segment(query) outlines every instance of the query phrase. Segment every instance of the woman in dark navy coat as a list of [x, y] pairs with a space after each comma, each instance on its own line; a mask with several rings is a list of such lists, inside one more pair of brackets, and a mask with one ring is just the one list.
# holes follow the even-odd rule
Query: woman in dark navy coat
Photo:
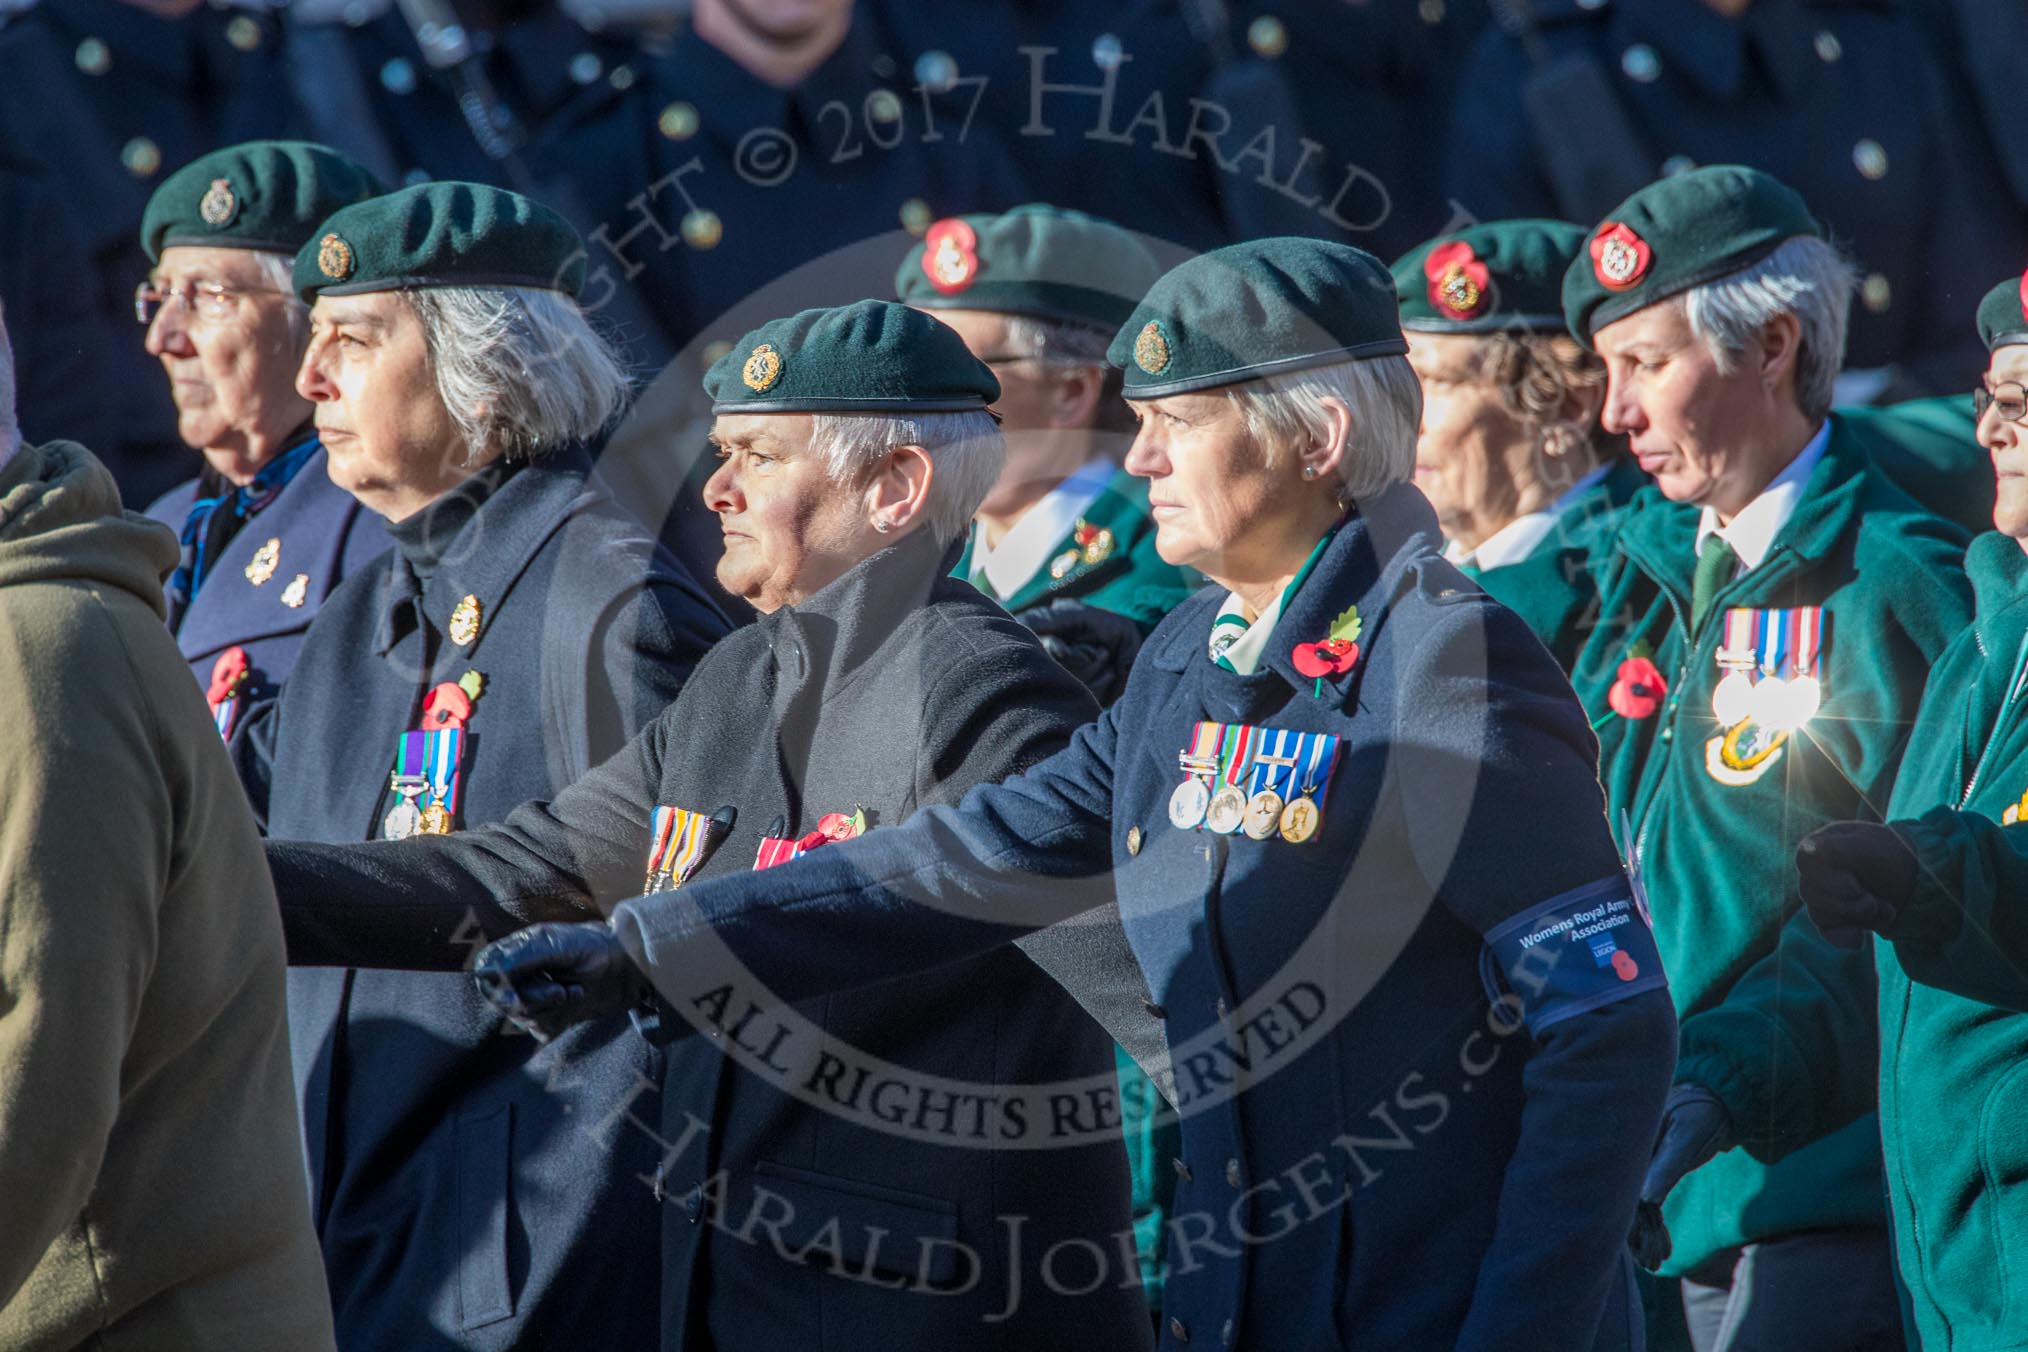
[[1386, 270], [1361, 251], [1311, 240], [1267, 239], [1186, 262], [1157, 284], [1112, 347], [1142, 428], [1125, 466], [1148, 479], [1162, 556], [1220, 581], [1156, 629], [1120, 702], [1034, 770], [783, 868], [720, 878], [620, 905], [609, 927], [538, 925], [480, 954], [480, 978], [515, 1015], [545, 1028], [635, 999], [641, 971], [672, 1004], [693, 1001], [730, 954], [778, 999], [799, 999], [982, 952], [1029, 928], [1116, 898], [1168, 1034], [1184, 1128], [1165, 1305], [1164, 1347], [1629, 1349], [1641, 1341], [1625, 1238], [1674, 1059], [1675, 1022], [1642, 904], [1613, 849], [1593, 768], [1596, 747], [1565, 679], [1522, 623], [1445, 564], [1434, 516], [1409, 479], [1419, 408]]
[[[271, 833], [334, 842], [456, 833], [498, 818], [529, 796], [547, 796], [609, 755], [672, 700], [726, 622], [701, 589], [592, 483], [581, 443], [618, 411], [626, 381], [572, 299], [584, 273], [575, 234], [554, 214], [508, 192], [442, 182], [370, 200], [334, 213], [297, 258], [295, 283], [313, 306], [311, 343], [298, 382], [330, 454], [332, 478], [387, 523], [396, 548], [338, 588], [311, 627], [283, 697], [238, 743], [250, 792]], [[642, 1348], [653, 1343], [659, 1286], [657, 1203], [639, 1179], [659, 1155], [651, 1139], [600, 1128], [659, 1078], [660, 1057], [622, 1017], [586, 1023], [546, 1048], [514, 1034], [459, 976], [370, 970], [389, 944], [381, 916], [359, 906], [317, 942], [288, 933], [290, 1033], [316, 1222], [342, 1349]], [[476, 925], [443, 940], [460, 959], [480, 942]]]

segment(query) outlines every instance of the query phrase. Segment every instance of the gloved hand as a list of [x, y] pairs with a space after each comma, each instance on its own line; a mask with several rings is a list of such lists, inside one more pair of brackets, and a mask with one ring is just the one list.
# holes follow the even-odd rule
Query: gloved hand
[[1802, 901], [1825, 940], [1843, 948], [1857, 948], [1870, 930], [1892, 938], [1918, 882], [1918, 862], [1903, 837], [1890, 825], [1843, 821], [1822, 827], [1803, 840], [1796, 855]]
[[1667, 1098], [1657, 1140], [1644, 1181], [1629, 1244], [1638, 1263], [1650, 1270], [1657, 1270], [1673, 1249], [1660, 1208], [1669, 1193], [1683, 1177], [1736, 1143], [1728, 1112], [1712, 1092], [1695, 1084], [1677, 1084]]
[[650, 999], [652, 986], [606, 923], [547, 923], [528, 927], [486, 946], [476, 954], [472, 973], [481, 995], [502, 1011], [510, 1021], [546, 1043], [575, 1023], [626, 1011]]
[[1088, 688], [1103, 705], [1111, 705], [1125, 689], [1128, 675], [1144, 639], [1140, 626], [1131, 618], [1074, 600], [1064, 599], [1020, 612], [1014, 617], [1037, 634], [1047, 652]]

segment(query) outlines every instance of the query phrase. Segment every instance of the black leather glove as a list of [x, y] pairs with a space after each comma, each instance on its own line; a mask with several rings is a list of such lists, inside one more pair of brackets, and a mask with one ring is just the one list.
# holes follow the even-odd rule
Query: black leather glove
[[1111, 705], [1125, 689], [1127, 678], [1144, 638], [1140, 625], [1126, 616], [1074, 600], [1063, 599], [1018, 613], [1015, 617], [1039, 636], [1046, 651], [1092, 691], [1102, 705]]
[[1731, 1120], [1725, 1108], [1711, 1092], [1694, 1084], [1674, 1085], [1666, 1101], [1657, 1140], [1643, 1184], [1629, 1245], [1638, 1263], [1650, 1270], [1657, 1270], [1673, 1249], [1660, 1208], [1669, 1193], [1683, 1177], [1735, 1143]]
[[1825, 940], [1843, 948], [1857, 948], [1872, 930], [1892, 939], [1918, 881], [1918, 862], [1903, 837], [1890, 825], [1843, 821], [1822, 827], [1803, 840], [1796, 855], [1802, 901]]
[[473, 974], [480, 993], [515, 1024], [547, 1043], [573, 1024], [629, 1010], [649, 1000], [653, 988], [606, 923], [547, 923], [531, 926], [484, 947], [475, 957]]

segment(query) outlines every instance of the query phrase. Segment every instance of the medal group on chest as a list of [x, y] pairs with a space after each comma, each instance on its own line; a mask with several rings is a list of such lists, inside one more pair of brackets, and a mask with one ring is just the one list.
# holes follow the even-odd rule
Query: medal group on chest
[[1200, 721], [1195, 725], [1190, 746], [1179, 752], [1179, 765], [1185, 777], [1170, 795], [1170, 823], [1180, 830], [1207, 830], [1220, 835], [1242, 834], [1262, 842], [1277, 836], [1297, 845], [1315, 838], [1322, 826], [1324, 800], [1342, 747], [1338, 735]]

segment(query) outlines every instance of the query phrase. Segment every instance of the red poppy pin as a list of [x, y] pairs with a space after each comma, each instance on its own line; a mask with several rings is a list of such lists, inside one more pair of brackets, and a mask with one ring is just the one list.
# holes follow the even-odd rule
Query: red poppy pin
[[829, 841], [843, 841], [855, 838], [865, 832], [865, 815], [863, 809], [850, 814], [835, 812], [824, 814], [817, 823], [816, 834]]
[[1490, 288], [1490, 275], [1487, 267], [1477, 256], [1468, 242], [1454, 241], [1434, 248], [1425, 258], [1424, 269], [1429, 301], [1441, 313], [1453, 319], [1465, 319], [1477, 315], [1485, 308]]
[[1667, 695], [1667, 683], [1654, 663], [1646, 657], [1633, 657], [1622, 662], [1616, 670], [1616, 678], [1608, 693], [1608, 702], [1613, 711], [1628, 719], [1639, 720], [1653, 716]]
[[421, 727], [425, 732], [462, 728], [471, 715], [473, 702], [466, 690], [456, 683], [446, 682], [440, 684], [430, 691], [423, 704]]
[[1301, 675], [1316, 679], [1317, 685], [1314, 694], [1321, 699], [1324, 678], [1345, 674], [1355, 666], [1360, 656], [1360, 650], [1357, 640], [1363, 628], [1363, 622], [1355, 606], [1349, 608], [1336, 619], [1324, 639], [1297, 644], [1291, 654], [1292, 663]]
[[1589, 250], [1597, 280], [1609, 290], [1625, 290], [1639, 283], [1647, 275], [1653, 260], [1652, 250], [1645, 240], [1623, 223], [1608, 221], [1601, 225], [1590, 240]]
[[237, 694], [250, 675], [249, 659], [243, 648], [236, 644], [222, 652], [214, 664], [207, 693], [207, 702], [214, 707]]
[[1624, 982], [1634, 980], [1640, 973], [1639, 963], [1629, 953], [1622, 949], [1614, 952], [1611, 961], [1612, 968], [1619, 979]]
[[921, 265], [932, 286], [941, 294], [950, 295], [965, 291], [975, 279], [979, 268], [975, 232], [967, 222], [958, 218], [947, 218], [933, 224], [925, 233], [925, 248]]

